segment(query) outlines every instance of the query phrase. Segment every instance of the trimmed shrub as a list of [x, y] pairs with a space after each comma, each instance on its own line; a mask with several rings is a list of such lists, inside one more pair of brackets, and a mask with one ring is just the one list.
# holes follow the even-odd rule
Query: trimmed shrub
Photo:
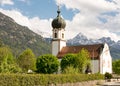
[[58, 59], [56, 59], [58, 58], [50, 54], [46, 54], [48, 55], [43, 55], [37, 58], [36, 64], [37, 72], [40, 73], [49, 74], [54, 73], [58, 71], [59, 63]]
[[112, 74], [111, 74], [107, 72], [105, 74], [105, 78], [107, 79], [111, 79], [112, 78]]
[[104, 76], [99, 74], [0, 74], [0, 85], [3, 86], [48, 86], [52, 84], [57, 85], [57, 84], [72, 83], [86, 81], [93, 80], [97, 80], [104, 79]]

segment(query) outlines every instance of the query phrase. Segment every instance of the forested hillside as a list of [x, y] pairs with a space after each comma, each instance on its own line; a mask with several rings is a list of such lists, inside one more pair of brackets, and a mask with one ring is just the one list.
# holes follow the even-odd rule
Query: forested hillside
[[45, 42], [44, 38], [41, 36], [28, 29], [29, 28], [20, 25], [15, 22], [14, 20], [7, 16], [1, 13], [0, 14], [0, 40], [1, 40], [3, 44], [8, 45], [12, 50], [15, 55], [17, 55], [21, 53], [21, 52], [27, 48], [29, 48], [38, 56], [44, 54], [51, 53], [50, 48], [50, 44]]

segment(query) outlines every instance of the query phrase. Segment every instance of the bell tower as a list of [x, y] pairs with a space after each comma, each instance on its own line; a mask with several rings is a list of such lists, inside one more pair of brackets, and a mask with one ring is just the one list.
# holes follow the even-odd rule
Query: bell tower
[[66, 46], [65, 33], [65, 29], [66, 23], [62, 17], [60, 16], [60, 12], [61, 12], [58, 6], [58, 9], [57, 14], [58, 14], [56, 18], [54, 20], [53, 18], [52, 25], [52, 29], [53, 27], [52, 32], [52, 55], [53, 55], [57, 56], [58, 52], [64, 47]]

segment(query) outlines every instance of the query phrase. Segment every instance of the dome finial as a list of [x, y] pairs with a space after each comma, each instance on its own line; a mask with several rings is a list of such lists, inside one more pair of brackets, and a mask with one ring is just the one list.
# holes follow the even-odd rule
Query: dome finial
[[57, 11], [59, 17], [60, 14], [60, 6], [58, 4], [58, 10]]
[[60, 7], [58, 6], [57, 14], [58, 12], [58, 14], [56, 18], [55, 19], [54, 18], [52, 22], [52, 26], [54, 29], [58, 28], [56, 29], [63, 28], [64, 29], [66, 25], [66, 23], [64, 19], [60, 16]]

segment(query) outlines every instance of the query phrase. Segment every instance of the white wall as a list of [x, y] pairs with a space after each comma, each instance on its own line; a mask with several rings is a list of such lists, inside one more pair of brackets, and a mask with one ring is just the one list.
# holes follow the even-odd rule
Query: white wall
[[[62, 29], [58, 31], [58, 38], [60, 38], [60, 39], [64, 40], [65, 36], [64, 31], [66, 30]], [[62, 34], [64, 34], [64, 38], [62, 38]]]
[[60, 41], [60, 52], [62, 48], [66, 46], [66, 41], [62, 40], [64, 41]]
[[58, 56], [57, 55], [60, 50], [61, 51], [62, 48], [66, 46], [66, 41], [62, 40], [55, 40], [57, 41], [52, 41], [52, 55]]
[[100, 69], [99, 68], [99, 60], [91, 60], [91, 69], [93, 74], [96, 73], [98, 73]]
[[[57, 56], [58, 52], [62, 50], [61, 49], [65, 46], [66, 46], [66, 42], [63, 36], [62, 35], [63, 33], [65, 37], [64, 31], [66, 30], [63, 28], [54, 28], [53, 31], [53, 35], [52, 48], [52, 55], [53, 55]], [[55, 33], [57, 33], [57, 36], [55, 38]]]
[[57, 41], [53, 41], [52, 44], [52, 55], [56, 56], [58, 54], [59, 46], [58, 48], [59, 42]]
[[100, 72], [101, 74], [105, 74], [107, 72], [112, 73], [112, 58], [110, 54], [109, 46], [105, 43], [104, 46], [103, 50], [100, 57]]

